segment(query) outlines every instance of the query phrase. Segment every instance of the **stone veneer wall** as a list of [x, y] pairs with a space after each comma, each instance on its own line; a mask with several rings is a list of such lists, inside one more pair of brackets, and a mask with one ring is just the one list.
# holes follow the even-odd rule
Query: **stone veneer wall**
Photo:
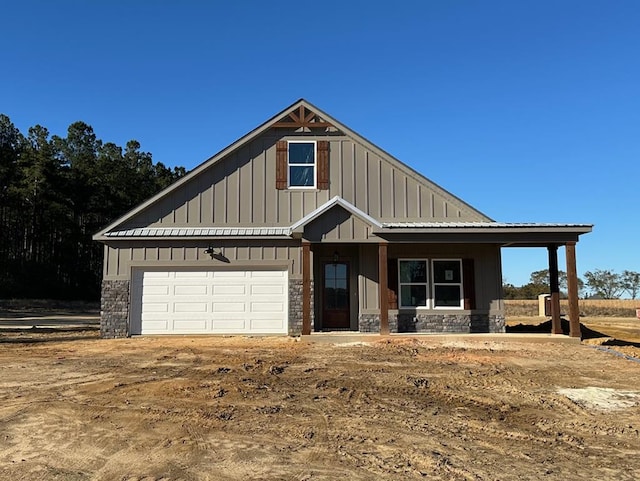
[[[424, 333], [501, 333], [505, 332], [505, 317], [501, 315], [474, 314], [470, 315], [433, 314], [389, 313], [389, 328], [391, 333], [409, 333], [413, 332]], [[359, 314], [359, 332], [380, 332], [380, 314]]]
[[[358, 328], [359, 332], [370, 333], [380, 333], [380, 318], [379, 314], [360, 314], [358, 320]], [[398, 331], [397, 316], [391, 315], [390, 313], [388, 320], [390, 333], [397, 333]]]
[[101, 313], [100, 332], [102, 338], [124, 338], [129, 336], [128, 322], [129, 314], [129, 292], [130, 282], [127, 280], [103, 280], [102, 284], [101, 301]]
[[[291, 336], [300, 336], [302, 332], [303, 316], [303, 284], [301, 279], [289, 279], [289, 319], [288, 334]], [[313, 330], [314, 320], [314, 283], [311, 279], [311, 301], [310, 305], [311, 313], [310, 317], [312, 330]]]

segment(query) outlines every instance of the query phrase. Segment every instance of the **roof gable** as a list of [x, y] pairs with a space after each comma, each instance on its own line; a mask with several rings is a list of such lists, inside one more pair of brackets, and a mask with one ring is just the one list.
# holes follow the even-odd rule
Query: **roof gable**
[[309, 224], [322, 215], [337, 205], [341, 207], [364, 222], [372, 227], [382, 227], [382, 224], [375, 219], [338, 196], [336, 196], [295, 223], [291, 227], [291, 231], [294, 233], [298, 233], [303, 231], [305, 226]]
[[[104, 240], [109, 231], [136, 228], [251, 226], [290, 226], [318, 209], [332, 197], [339, 196], [359, 213], [351, 212], [349, 207], [341, 206], [361, 219], [363, 214], [378, 222], [388, 221], [449, 220], [485, 222], [491, 219], [381, 149], [305, 100], [300, 99], [195, 168], [184, 177], [107, 226], [95, 235], [93, 239]], [[328, 191], [316, 192], [286, 191], [272, 193], [271, 155], [276, 139], [282, 138], [315, 138], [319, 136], [330, 140], [332, 155], [330, 171], [332, 187]], [[257, 171], [262, 176], [264, 200], [247, 201], [244, 196], [251, 196], [257, 187], [255, 180], [247, 181], [248, 176], [255, 176]], [[238, 210], [230, 215], [210, 215], [207, 211], [236, 203]], [[253, 212], [265, 203], [274, 211], [255, 218]], [[192, 212], [199, 209], [200, 213], [196, 215]], [[365, 170], [367, 178], [362, 177]]]

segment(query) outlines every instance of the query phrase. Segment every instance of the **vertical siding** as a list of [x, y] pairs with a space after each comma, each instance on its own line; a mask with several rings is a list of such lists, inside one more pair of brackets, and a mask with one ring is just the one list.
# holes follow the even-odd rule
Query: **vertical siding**
[[[426, 220], [433, 219], [480, 220], [477, 215], [464, 211], [454, 200], [411, 172], [402, 170], [382, 156], [347, 137], [330, 136], [329, 167], [329, 190], [275, 190], [275, 143], [279, 138], [272, 132], [260, 137], [218, 161], [198, 176], [180, 187], [127, 223], [122, 227], [160, 226], [265, 225], [274, 226], [291, 224], [337, 195], [379, 220]], [[284, 139], [301, 137], [285, 136]], [[313, 140], [324, 137], [308, 137]]]
[[266, 245], [267, 241], [247, 241], [241, 245], [236, 245], [232, 242], [217, 242], [216, 246], [222, 248], [225, 256], [230, 260], [229, 264], [214, 260], [208, 255], [204, 253], [206, 246], [206, 241], [195, 242], [191, 241], [178, 242], [174, 240], [171, 244], [165, 241], [163, 246], [152, 246], [134, 242], [110, 245], [105, 246], [105, 260], [104, 275], [105, 279], [129, 279], [132, 265], [142, 266], [147, 265], [151, 267], [159, 264], [178, 267], [183, 266], [185, 262], [191, 262], [190, 266], [206, 268], [227, 267], [253, 265], [260, 266], [260, 262], [269, 261], [286, 263], [293, 261], [290, 274], [295, 277], [301, 276], [301, 250], [295, 241], [281, 242], [277, 245]]

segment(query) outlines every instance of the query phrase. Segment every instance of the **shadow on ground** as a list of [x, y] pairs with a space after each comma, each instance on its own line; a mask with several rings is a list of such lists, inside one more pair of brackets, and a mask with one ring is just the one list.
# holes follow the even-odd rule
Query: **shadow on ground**
[[[528, 324], [520, 324], [513, 326], [506, 326], [506, 333], [541, 333], [546, 334], [551, 333], [552, 323], [551, 319], [536, 325]], [[601, 338], [609, 338], [609, 335], [589, 328], [581, 323], [580, 326], [582, 340]], [[640, 343], [616, 339], [609, 339], [601, 343], [601, 345], [621, 346], [627, 346], [640, 347]], [[569, 335], [570, 329], [569, 321], [563, 317], [561, 320], [561, 327], [564, 335]]]
[[72, 327], [74, 326], [56, 328], [46, 327], [37, 327], [35, 326], [29, 329], [15, 328], [0, 328], [0, 344], [37, 344], [49, 342], [57, 342], [99, 339], [99, 326], [84, 326]]

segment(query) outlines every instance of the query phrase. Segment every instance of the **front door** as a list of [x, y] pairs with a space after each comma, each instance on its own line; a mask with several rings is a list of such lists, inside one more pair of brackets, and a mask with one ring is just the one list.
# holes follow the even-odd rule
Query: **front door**
[[346, 262], [326, 262], [323, 267], [323, 308], [322, 329], [350, 329], [349, 283], [349, 264]]

